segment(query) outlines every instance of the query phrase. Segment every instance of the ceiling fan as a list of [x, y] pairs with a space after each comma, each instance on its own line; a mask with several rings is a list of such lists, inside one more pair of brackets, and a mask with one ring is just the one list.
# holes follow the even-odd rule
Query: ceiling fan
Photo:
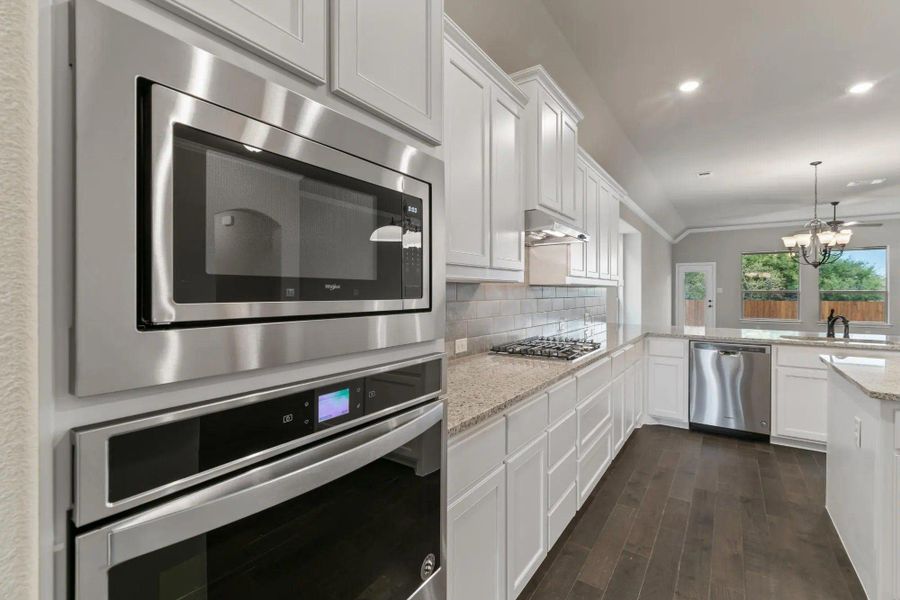
[[835, 201], [830, 203], [833, 208], [833, 219], [825, 222], [829, 225], [833, 231], [838, 231], [844, 228], [851, 227], [878, 227], [882, 226], [882, 223], [867, 223], [855, 220], [851, 221], [847, 221], [839, 220], [836, 215], [836, 212], [839, 202]]

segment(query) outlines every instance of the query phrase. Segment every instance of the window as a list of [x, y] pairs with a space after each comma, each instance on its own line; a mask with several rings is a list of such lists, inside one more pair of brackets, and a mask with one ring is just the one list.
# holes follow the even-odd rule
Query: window
[[787, 320], [799, 320], [799, 299], [800, 277], [799, 265], [786, 251], [772, 253], [746, 253], [741, 255], [742, 281], [742, 319]]
[[832, 309], [839, 315], [843, 315], [852, 322], [887, 323], [887, 249], [882, 247], [846, 250], [838, 261], [819, 267], [819, 319], [825, 320]]

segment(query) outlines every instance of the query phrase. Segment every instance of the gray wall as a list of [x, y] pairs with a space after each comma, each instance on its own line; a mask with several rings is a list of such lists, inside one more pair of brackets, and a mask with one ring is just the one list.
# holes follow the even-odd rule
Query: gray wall
[[[641, 234], [641, 295], [642, 299], [641, 324], [645, 326], [669, 326], [672, 322], [672, 273], [671, 269], [672, 255], [672, 244], [630, 210], [622, 204], [620, 208], [620, 217], [638, 230]], [[626, 289], [628, 284], [626, 279]]]
[[[757, 322], [741, 320], [740, 283], [740, 253], [748, 251], [774, 251], [783, 250], [780, 238], [797, 230], [797, 227], [777, 227], [691, 234], [673, 246], [672, 257], [674, 278], [674, 264], [696, 262], [716, 262], [717, 287], [722, 288], [723, 293], [717, 295], [717, 325], [721, 327], [805, 330], [809, 331], [822, 330], [824, 326], [817, 322], [818, 310], [817, 271], [809, 266], [801, 266], [800, 322]], [[883, 227], [867, 228], [855, 228], [850, 247], [888, 246], [889, 319], [895, 323], [890, 327], [853, 327], [853, 331], [879, 333], [900, 334], [900, 290], [896, 287], [900, 279], [900, 263], [895, 252], [900, 244], [900, 220], [885, 221]]]
[[445, 11], [501, 68], [510, 73], [538, 64], [543, 65], [585, 115], [579, 126], [579, 142], [598, 163], [604, 167], [641, 207], [673, 236], [684, 229], [684, 224], [664, 194], [662, 189], [610, 111], [604, 99], [541, 0], [444, 0]]
[[583, 326], [585, 312], [590, 311], [594, 321], [606, 321], [606, 289], [601, 287], [546, 287], [517, 284], [485, 283], [479, 284], [447, 283], [447, 328], [445, 341], [448, 355], [454, 355], [454, 343], [457, 339], [468, 338], [468, 354], [487, 351], [492, 345], [538, 335], [554, 335], [559, 334], [561, 322], [566, 332]]

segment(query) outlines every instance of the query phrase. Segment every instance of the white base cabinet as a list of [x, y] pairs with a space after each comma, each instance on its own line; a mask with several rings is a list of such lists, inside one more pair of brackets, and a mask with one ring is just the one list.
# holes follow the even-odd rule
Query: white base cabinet
[[448, 448], [448, 587], [450, 600], [515, 600], [540, 566], [549, 551], [601, 479], [614, 458], [612, 390], [616, 380], [623, 391], [619, 417], [622, 445], [637, 424], [633, 406], [626, 415], [625, 384], [637, 375], [641, 355], [630, 346], [615, 355], [619, 377], [612, 379], [612, 358], [606, 358], [581, 369], [572, 377], [471, 431], [451, 439]]
[[688, 341], [682, 339], [660, 338], [649, 338], [647, 342], [646, 405], [646, 412], [648, 416], [661, 423], [686, 427], [689, 421], [688, 414]]
[[477, 598], [506, 600], [506, 472], [505, 465], [501, 465], [449, 506], [447, 519], [448, 529], [448, 564], [453, 566], [448, 571], [448, 590], [450, 598]]

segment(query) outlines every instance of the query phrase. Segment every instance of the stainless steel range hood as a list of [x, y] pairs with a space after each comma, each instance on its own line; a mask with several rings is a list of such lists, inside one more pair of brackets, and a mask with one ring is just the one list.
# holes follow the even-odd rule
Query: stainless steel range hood
[[525, 210], [525, 246], [532, 246], [553, 245], [583, 243], [589, 240], [589, 236], [583, 231], [571, 224], [563, 221], [557, 217], [538, 209]]

